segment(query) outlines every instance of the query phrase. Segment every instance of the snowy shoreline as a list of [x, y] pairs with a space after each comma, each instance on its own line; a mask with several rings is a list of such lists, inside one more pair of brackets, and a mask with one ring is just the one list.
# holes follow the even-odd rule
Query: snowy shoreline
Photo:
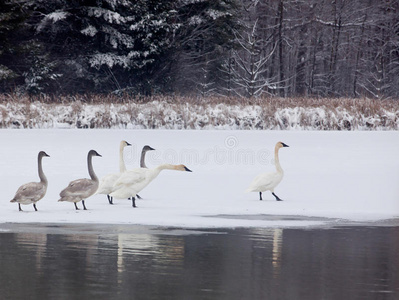
[[[189, 227], [167, 226], [114, 223], [116, 224], [94, 223], [62, 223], [58, 222], [54, 223], [0, 223], [0, 233], [17, 233], [21, 232], [26, 233], [67, 234], [100, 234], [102, 235], [119, 233], [128, 234], [134, 234], [141, 233], [161, 235], [188, 235], [211, 234], [225, 234], [224, 230], [244, 228], [299, 228], [307, 230], [316, 228], [319, 229], [334, 229], [342, 227], [395, 227], [399, 226], [399, 218], [384, 220], [358, 222], [349, 220], [337, 219], [323, 219], [319, 218], [319, 222], [316, 222], [313, 217], [299, 216], [290, 216], [296, 219], [287, 220], [287, 216], [273, 215], [275, 216], [259, 215], [241, 216], [237, 215], [238, 218], [251, 220], [255, 217], [264, 218], [270, 217], [270, 221], [274, 221], [274, 224], [270, 223], [270, 226], [261, 226], [257, 227], [252, 225], [216, 227]], [[231, 216], [233, 220], [235, 216]]]
[[380, 130], [399, 130], [399, 110], [394, 107], [387, 108], [381, 107], [377, 109], [368, 107], [364, 108], [365, 104], [360, 101], [359, 107], [352, 106], [347, 103], [341, 106], [315, 105], [294, 106], [274, 105], [272, 103], [255, 105], [243, 104], [210, 103], [198, 104], [185, 102], [177, 103], [172, 103], [155, 100], [143, 103], [130, 102], [126, 103], [116, 103], [89, 104], [78, 101], [67, 104], [36, 102], [9, 102], [0, 104], [0, 127], [5, 128], [29, 128], [46, 129], [64, 128], [73, 129], [77, 128], [124, 129], [198, 129], [251, 130], [359, 130], [363, 131]]

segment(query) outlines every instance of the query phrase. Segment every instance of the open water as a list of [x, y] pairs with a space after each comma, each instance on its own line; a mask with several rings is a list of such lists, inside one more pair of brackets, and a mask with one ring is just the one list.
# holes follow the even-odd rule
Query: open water
[[399, 226], [342, 226], [330, 228], [299, 228], [190, 230], [118, 225], [76, 225], [0, 224], [0, 299], [197, 299], [341, 299], [399, 299]]

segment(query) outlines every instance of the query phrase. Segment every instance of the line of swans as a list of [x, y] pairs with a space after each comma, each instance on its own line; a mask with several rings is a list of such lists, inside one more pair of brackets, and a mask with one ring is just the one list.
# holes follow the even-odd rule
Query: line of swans
[[[99, 180], [94, 171], [92, 161], [93, 156], [101, 157], [101, 155], [94, 150], [89, 151], [87, 157], [87, 163], [90, 179], [86, 178], [78, 179], [70, 182], [68, 186], [61, 191], [59, 202], [65, 201], [74, 203], [75, 209], [78, 210], [77, 202], [82, 202], [83, 209], [87, 210], [84, 200], [95, 194], [106, 194], [109, 204], [113, 204], [113, 199], [131, 199], [133, 207], [137, 207], [135, 201], [136, 198], [141, 198], [138, 194], [164, 170], [171, 170], [193, 172], [184, 165], [162, 164], [154, 168], [147, 168], [145, 161], [145, 156], [147, 152], [155, 149], [147, 145], [143, 147], [140, 160], [140, 168], [127, 170], [123, 156], [124, 147], [132, 145], [125, 141], [121, 141], [119, 149], [119, 173], [112, 173], [105, 176]], [[10, 202], [18, 204], [19, 211], [22, 211], [21, 204], [26, 205], [32, 204], [36, 212], [37, 210], [36, 203], [44, 197], [47, 191], [48, 181], [43, 171], [42, 162], [42, 157], [50, 157], [45, 151], [40, 151], [38, 155], [38, 171], [40, 182], [33, 182], [27, 183], [19, 187], [14, 197]], [[275, 146], [275, 163], [276, 171], [269, 173], [263, 173], [257, 176], [248, 187], [247, 192], [258, 192], [260, 200], [262, 200], [262, 193], [266, 191], [270, 191], [277, 201], [283, 201], [275, 194], [274, 190], [278, 184], [282, 181], [284, 174], [283, 170], [280, 164], [278, 154], [280, 149], [289, 146], [282, 142], [278, 142]]]
[[[132, 207], [136, 207], [135, 198], [139, 198], [138, 193], [153, 180], [154, 180], [161, 171], [166, 169], [192, 172], [183, 165], [179, 165], [163, 164], [149, 170], [145, 163], [145, 156], [147, 152], [155, 149], [147, 145], [143, 147], [140, 162], [140, 168], [127, 170], [123, 158], [123, 151], [125, 147], [132, 145], [125, 141], [121, 141], [119, 155], [120, 155], [119, 162], [120, 172], [109, 174], [99, 180], [93, 169], [92, 158], [95, 156], [102, 157], [96, 150], [89, 150], [87, 157], [87, 165], [90, 178], [84, 178], [71, 181], [60, 193], [59, 203], [65, 201], [74, 203], [75, 209], [78, 210], [77, 202], [82, 202], [83, 209], [87, 210], [84, 200], [95, 194], [106, 194], [110, 204], [113, 204], [113, 197], [120, 199], [132, 199]], [[47, 191], [48, 181], [43, 171], [42, 162], [42, 157], [50, 157], [44, 151], [40, 151], [38, 157], [38, 170], [40, 182], [32, 182], [22, 185], [17, 191], [14, 197], [10, 202], [18, 203], [19, 211], [22, 211], [21, 204], [26, 205], [32, 204], [36, 212], [37, 210], [36, 203], [44, 197]]]
[[[114, 191], [114, 183], [118, 180], [122, 173], [126, 172], [127, 170], [124, 160], [123, 151], [126, 146], [131, 146], [131, 144], [126, 141], [121, 141], [119, 149], [119, 173], [112, 173], [105, 176], [101, 178], [100, 182], [99, 187], [96, 193], [99, 194], [103, 194], [107, 195], [107, 197], [109, 204], [113, 204], [113, 197], [109, 195]], [[147, 152], [155, 149], [147, 145], [145, 145], [142, 150], [141, 154], [140, 163], [140, 168], [148, 169], [145, 163], [145, 157]], [[141, 198], [139, 195], [135, 195], [140, 199]]]

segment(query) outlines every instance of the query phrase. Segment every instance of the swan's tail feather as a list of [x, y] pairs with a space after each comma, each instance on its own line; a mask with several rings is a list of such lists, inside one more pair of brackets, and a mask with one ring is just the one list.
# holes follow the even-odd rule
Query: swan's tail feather
[[14, 197], [13, 199], [9, 201], [12, 203], [16, 202], [16, 199]]

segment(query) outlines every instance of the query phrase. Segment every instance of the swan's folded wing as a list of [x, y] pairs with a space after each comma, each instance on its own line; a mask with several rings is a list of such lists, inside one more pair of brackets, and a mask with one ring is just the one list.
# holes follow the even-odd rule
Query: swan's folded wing
[[112, 191], [112, 187], [122, 174], [123, 173], [111, 173], [113, 174], [109, 174], [101, 178], [99, 183], [99, 187], [97, 191], [97, 194], [107, 193], [107, 194]]
[[258, 175], [252, 182], [247, 190], [249, 192], [260, 191], [267, 190], [269, 186], [271, 186], [274, 181], [274, 174], [272, 173], [265, 173]]
[[134, 184], [138, 184], [146, 180], [146, 173], [148, 169], [141, 168], [137, 168], [137, 169], [128, 170], [121, 175], [115, 183], [114, 185], [114, 189], [117, 189], [123, 186]]
[[106, 175], [100, 179], [100, 185], [103, 184], [107, 184], [111, 182], [111, 183], [115, 183], [115, 182], [121, 175], [121, 173], [114, 173]]
[[80, 179], [72, 181], [65, 189], [61, 191], [60, 196], [63, 197], [69, 196], [80, 195], [83, 191], [87, 190], [94, 189], [96, 183], [92, 180], [84, 178], [85, 179]]
[[44, 185], [37, 182], [31, 182], [23, 185], [18, 189], [14, 198], [29, 198], [34, 199], [43, 194], [47, 191]]

